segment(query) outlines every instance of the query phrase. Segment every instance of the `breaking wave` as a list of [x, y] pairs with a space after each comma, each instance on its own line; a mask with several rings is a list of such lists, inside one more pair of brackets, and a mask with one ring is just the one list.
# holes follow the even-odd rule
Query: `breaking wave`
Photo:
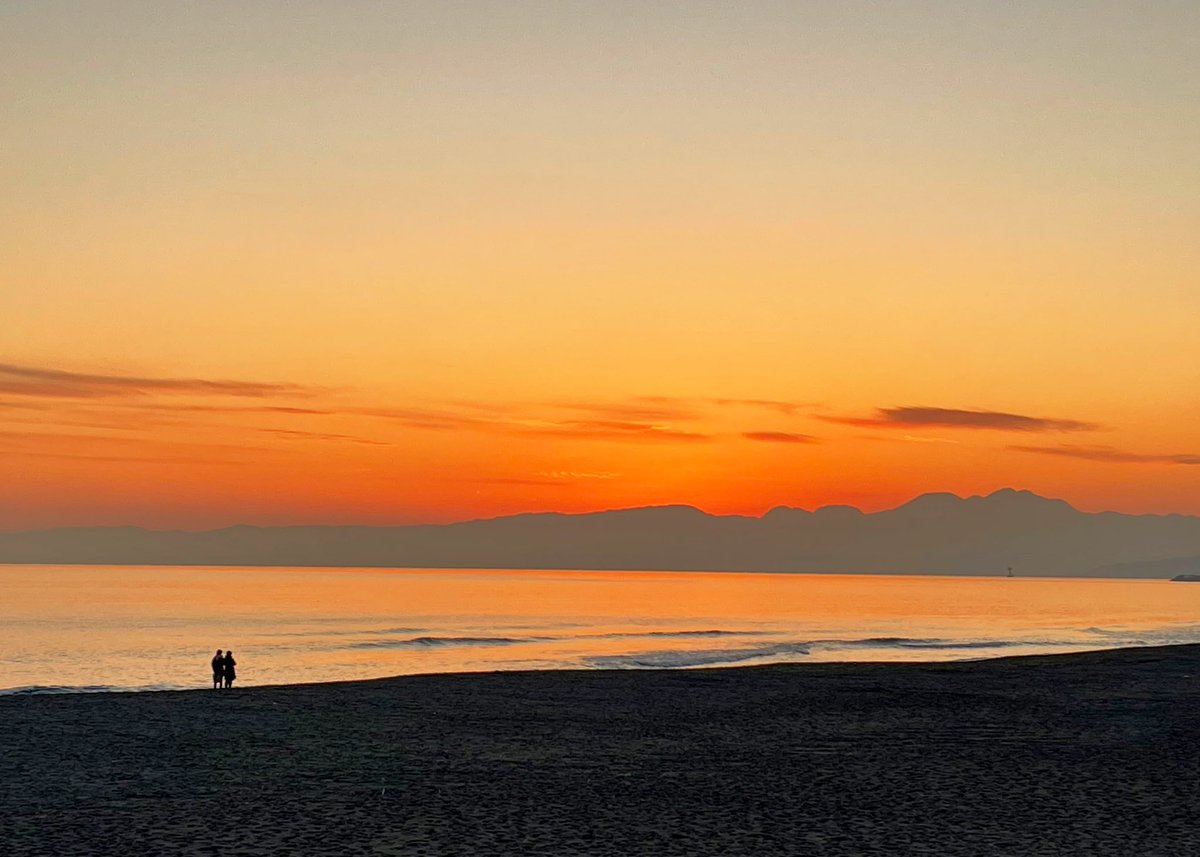
[[110, 685], [33, 685], [10, 688], [0, 688], [0, 696], [22, 696], [101, 693], [122, 692], [148, 692], [192, 689], [192, 686], [165, 683], [130, 687]]
[[[887, 648], [912, 649], [976, 649], [1001, 648], [1034, 645], [1034, 641], [1019, 641], [997, 640], [993, 641], [928, 639], [888, 637], [877, 637], [854, 640], [832, 640], [814, 641], [812, 645], [820, 645], [832, 648]], [[1052, 644], [1047, 641], [1037, 641], [1037, 644], [1045, 645]]]
[[[609, 632], [601, 633], [510, 637], [496, 636], [422, 636], [398, 639], [363, 640], [345, 644], [346, 648], [365, 649], [397, 649], [428, 648], [444, 646], [500, 646], [539, 642], [573, 641], [595, 639], [680, 638], [695, 638], [753, 636], [764, 636], [768, 632], [714, 629], [695, 630]], [[361, 631], [361, 635], [383, 634], [389, 631]]]
[[732, 664], [764, 659], [782, 659], [806, 656], [811, 652], [804, 644], [780, 644], [775, 646], [745, 649], [675, 650], [656, 651], [625, 655], [604, 655], [585, 658], [584, 663], [588, 666], [599, 669], [668, 669]]
[[362, 641], [348, 644], [347, 648], [366, 649], [384, 649], [431, 648], [449, 646], [501, 646], [532, 642], [547, 638], [526, 637], [522, 638], [498, 637], [452, 637], [423, 636], [400, 640], [376, 640]]
[[785, 642], [764, 646], [722, 649], [690, 650], [664, 650], [615, 655], [592, 656], [584, 659], [585, 665], [598, 669], [669, 669], [745, 663], [754, 661], [783, 662], [802, 660], [817, 651], [862, 650], [960, 650], [964, 651], [1038, 647], [1071, 646], [1068, 642], [1045, 640], [953, 640], [932, 638], [871, 637], [859, 639], [834, 639]]

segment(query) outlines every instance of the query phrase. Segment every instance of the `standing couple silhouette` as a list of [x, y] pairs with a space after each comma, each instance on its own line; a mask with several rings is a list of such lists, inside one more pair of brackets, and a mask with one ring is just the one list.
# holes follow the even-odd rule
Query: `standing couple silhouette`
[[236, 676], [236, 663], [231, 650], [223, 654], [219, 648], [211, 661], [213, 682], [213, 689], [219, 689], [223, 686], [226, 690], [231, 688]]

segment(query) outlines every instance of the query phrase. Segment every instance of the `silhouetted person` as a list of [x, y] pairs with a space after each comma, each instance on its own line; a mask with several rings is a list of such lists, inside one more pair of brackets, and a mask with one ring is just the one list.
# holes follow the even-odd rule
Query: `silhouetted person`
[[233, 652], [230, 650], [225, 653], [223, 660], [223, 672], [224, 686], [227, 690], [232, 687], [233, 682], [236, 678], [236, 662], [233, 656]]
[[222, 650], [218, 649], [211, 662], [213, 685], [213, 689], [220, 689], [222, 682], [224, 670], [224, 660]]

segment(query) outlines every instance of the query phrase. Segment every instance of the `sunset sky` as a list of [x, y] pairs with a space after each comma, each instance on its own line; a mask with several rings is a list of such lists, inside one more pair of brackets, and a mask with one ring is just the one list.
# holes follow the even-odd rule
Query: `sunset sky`
[[102, 524], [200, 528], [240, 523], [403, 523], [683, 502], [712, 512], [760, 514], [774, 505], [890, 507], [928, 490], [972, 494], [1015, 485], [1093, 510], [1200, 513], [1200, 6], [1194, 2], [484, 3], [38, 3], [0, 5], [0, 529]]

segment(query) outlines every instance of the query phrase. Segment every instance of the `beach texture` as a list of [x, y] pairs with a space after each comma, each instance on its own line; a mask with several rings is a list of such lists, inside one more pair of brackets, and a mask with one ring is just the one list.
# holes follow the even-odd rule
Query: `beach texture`
[[836, 664], [688, 671], [511, 673], [414, 677], [354, 683], [188, 692], [0, 697], [0, 853], [11, 855], [806, 855], [1184, 855], [1200, 853], [1200, 647], [1166, 647], [950, 664]]

